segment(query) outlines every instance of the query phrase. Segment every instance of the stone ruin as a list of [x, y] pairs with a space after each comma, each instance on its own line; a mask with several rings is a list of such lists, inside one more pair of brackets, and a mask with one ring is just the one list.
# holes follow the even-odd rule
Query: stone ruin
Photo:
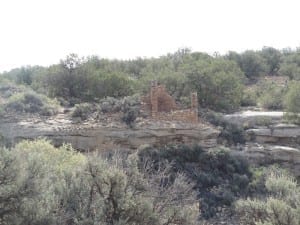
[[198, 116], [198, 101], [196, 92], [191, 93], [191, 107], [188, 109], [180, 109], [171, 95], [169, 95], [164, 85], [159, 84], [155, 81], [152, 81], [150, 89], [150, 93], [142, 99], [144, 111], [145, 110], [149, 111], [152, 119], [156, 120], [175, 121], [179, 121], [189, 123], [199, 123]]

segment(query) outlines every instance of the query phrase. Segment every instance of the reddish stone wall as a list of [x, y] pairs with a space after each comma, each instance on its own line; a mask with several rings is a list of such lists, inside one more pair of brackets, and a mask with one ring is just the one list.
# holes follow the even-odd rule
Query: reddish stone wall
[[197, 93], [191, 93], [191, 108], [186, 110], [179, 110], [179, 108], [176, 104], [175, 100], [169, 95], [163, 85], [159, 85], [154, 81], [151, 86], [150, 95], [142, 98], [143, 111], [144, 110], [150, 111], [152, 118], [157, 120], [178, 121], [196, 123], [198, 123], [198, 102]]
[[164, 85], [158, 85], [155, 83], [151, 85], [150, 95], [151, 111], [154, 116], [159, 112], [170, 112], [170, 111], [178, 109], [178, 108], [175, 101], [167, 92]]
[[189, 123], [198, 123], [198, 115], [195, 111], [188, 109], [184, 110], [180, 110], [172, 111], [168, 113], [164, 112], [158, 112], [155, 118], [153, 118], [157, 120], [172, 121], [177, 121]]

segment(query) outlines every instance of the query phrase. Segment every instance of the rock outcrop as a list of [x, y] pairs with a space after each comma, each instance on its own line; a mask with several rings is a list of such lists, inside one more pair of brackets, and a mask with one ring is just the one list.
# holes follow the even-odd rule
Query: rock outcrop
[[247, 144], [243, 146], [239, 146], [239, 151], [233, 151], [233, 154], [239, 154], [247, 158], [251, 163], [264, 166], [273, 164], [277, 164], [284, 168], [288, 169], [298, 177], [300, 177], [300, 126], [292, 124], [284, 124], [284, 112], [272, 112], [250, 111], [247, 111], [224, 116], [224, 119], [231, 123], [237, 124], [245, 129]]
[[224, 119], [231, 122], [239, 125], [246, 126], [250, 127], [263, 125], [268, 124], [275, 124], [279, 123], [283, 121], [284, 112], [274, 111], [241, 111], [243, 112], [239, 112], [232, 114], [224, 115]]
[[45, 120], [39, 119], [31, 119], [16, 121], [10, 119], [0, 120], [0, 137], [5, 140], [7, 144], [13, 144], [24, 139], [33, 139], [41, 137], [49, 139], [58, 146], [64, 143], [70, 143], [76, 149], [84, 151], [95, 150], [95, 149], [104, 150], [119, 148], [124, 148], [135, 149], [142, 145], [146, 144], [154, 146], [162, 146], [171, 143], [199, 144], [206, 147], [212, 147], [216, 146], [219, 133], [214, 127], [202, 124], [193, 124], [170, 122], [146, 121], [140, 121], [134, 129], [130, 129], [121, 123], [99, 124], [90, 122], [73, 124], [71, 120], [56, 117], [58, 118]]
[[300, 146], [300, 126], [292, 124], [286, 124], [284, 118], [284, 112], [272, 112], [250, 111], [243, 112], [227, 115], [224, 116], [224, 119], [231, 123], [233, 123], [241, 126], [245, 129], [246, 137], [247, 141], [255, 142], [263, 144], [285, 145], [286, 146], [296, 147]]
[[243, 149], [242, 151], [233, 151], [233, 154], [241, 155], [245, 157], [253, 164], [267, 166], [265, 165], [277, 164], [284, 168], [290, 170], [295, 176], [300, 177], [300, 148], [294, 148], [285, 146], [271, 145], [265, 145], [267, 144], [262, 145], [258, 144], [248, 143]]
[[[95, 150], [104, 151], [119, 149], [136, 149], [143, 145], [158, 146], [163, 146], [169, 144], [199, 144], [207, 148], [217, 147], [217, 141], [220, 131], [212, 126], [202, 123], [197, 124], [169, 121], [162, 121], [138, 119], [136, 125], [133, 129], [128, 128], [125, 124], [111, 120], [103, 122], [87, 121], [89, 122], [75, 122], [68, 118], [63, 113], [52, 118], [45, 119], [33, 117], [17, 119], [16, 117], [0, 118], [0, 139], [4, 140], [8, 145], [12, 145], [22, 140], [27, 139], [46, 138], [51, 140], [55, 146], [59, 146], [65, 143], [69, 143], [76, 149], [83, 151], [91, 151]], [[265, 165], [277, 163], [286, 168], [290, 169], [296, 176], [300, 177], [300, 152], [299, 148], [300, 140], [300, 127], [295, 125], [281, 124], [257, 127], [246, 130], [248, 142], [245, 146], [239, 146], [240, 151], [232, 151], [232, 154], [240, 154], [244, 156], [252, 163], [260, 165]]]
[[296, 147], [300, 145], [300, 126], [289, 124], [276, 124], [278, 125], [273, 125], [271, 126], [258, 128], [250, 129], [246, 130], [246, 133], [248, 141], [253, 141], [259, 143], [266, 143], [283, 145]]

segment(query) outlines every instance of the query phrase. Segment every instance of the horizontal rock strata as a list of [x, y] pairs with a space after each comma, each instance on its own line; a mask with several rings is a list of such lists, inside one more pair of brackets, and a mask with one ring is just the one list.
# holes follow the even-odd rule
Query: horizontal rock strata
[[198, 124], [197, 125], [172, 122], [168, 123], [154, 122], [142, 123], [138, 124], [134, 129], [130, 129], [122, 124], [115, 124], [113, 123], [106, 125], [94, 123], [86, 123], [74, 124], [70, 121], [61, 119], [57, 120], [46, 119], [48, 120], [29, 120], [13, 121], [9, 120], [5, 121], [0, 121], [0, 136], [10, 145], [14, 144], [24, 139], [35, 139], [41, 137], [49, 139], [57, 146], [65, 143], [69, 143], [76, 149], [86, 151], [98, 149], [101, 150], [107, 150], [117, 148], [126, 148], [135, 149], [142, 145], [146, 144], [154, 146], [161, 146], [169, 144], [199, 144], [205, 147], [214, 147], [217, 143], [217, 138], [219, 134], [218, 130], [208, 125]]

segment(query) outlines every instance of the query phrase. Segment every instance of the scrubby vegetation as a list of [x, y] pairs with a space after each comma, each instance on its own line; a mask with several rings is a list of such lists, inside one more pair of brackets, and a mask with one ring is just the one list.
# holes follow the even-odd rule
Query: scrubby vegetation
[[137, 94], [132, 96], [129, 96], [118, 99], [117, 98], [109, 97], [102, 99], [98, 102], [90, 103], [85, 102], [85, 103], [76, 104], [72, 113], [72, 118], [81, 118], [82, 120], [86, 120], [90, 118], [95, 119], [106, 116], [116, 113], [123, 115], [121, 117], [122, 121], [126, 123], [128, 126], [132, 126], [134, 121], [140, 114], [140, 109], [141, 103], [140, 98]]
[[287, 110], [287, 114], [286, 115], [289, 120], [295, 123], [300, 124], [300, 81], [296, 81], [292, 83], [291, 83], [290, 87], [285, 97], [284, 102], [285, 105]]
[[0, 224], [52, 224], [110, 224], [152, 224], [176, 224], [180, 225], [187, 224], [196, 224], [198, 209], [195, 191], [192, 190], [193, 184], [182, 174], [178, 174], [171, 179], [170, 175], [162, 170], [150, 174], [137, 168], [137, 159], [134, 154], [129, 157], [123, 158], [117, 155], [109, 158], [104, 158], [98, 155], [85, 156], [74, 151], [70, 146], [66, 145], [56, 149], [48, 142], [44, 140], [31, 142], [26, 141], [17, 145], [11, 150], [0, 148]]
[[48, 116], [56, 114], [59, 106], [56, 100], [48, 98], [45, 95], [39, 94], [27, 87], [21, 85], [17, 85], [9, 81], [5, 81], [0, 84], [0, 97], [2, 101], [0, 113], [4, 114], [17, 113], [28, 113], [39, 114], [44, 116]]
[[295, 178], [291, 175], [286, 172], [279, 169], [273, 168], [265, 173], [265, 179], [262, 189], [265, 189], [265, 195], [261, 195], [256, 194], [256, 197], [243, 200], [236, 201], [236, 210], [240, 215], [241, 218], [240, 223], [241, 224], [249, 225], [247, 224], [262, 225], [276, 224], [297, 225], [300, 223], [300, 189]]
[[229, 121], [224, 119], [220, 113], [216, 113], [209, 111], [211, 112], [206, 112], [204, 116], [205, 119], [212, 124], [221, 128], [221, 132], [219, 136], [221, 142], [226, 145], [233, 146], [231, 145], [243, 144], [247, 141], [245, 139], [244, 128], [240, 125], [238, 125]]
[[[241, 53], [231, 52], [223, 56], [217, 55], [213, 57], [204, 53], [192, 52], [188, 49], [181, 49], [174, 53], [156, 58], [140, 58], [133, 60], [112, 60], [102, 59], [96, 56], [81, 58], [75, 54], [70, 54], [58, 64], [47, 67], [24, 67], [11, 70], [0, 75], [2, 80], [7, 79], [32, 89], [51, 98], [56, 97], [65, 107], [86, 102], [97, 102], [106, 97], [121, 98], [135, 94], [143, 94], [149, 90], [150, 81], [155, 80], [166, 85], [168, 90], [178, 103], [186, 106], [191, 91], [198, 91], [200, 107], [222, 112], [235, 111], [241, 106], [253, 106], [258, 105], [268, 109], [276, 110], [291, 109], [282, 103], [290, 86], [288, 81], [285, 85], [269, 82], [260, 85], [260, 78], [266, 75], [270, 77], [285, 76], [292, 81], [299, 80], [300, 63], [298, 61], [299, 50], [292, 50], [288, 49], [278, 50], [271, 47], [266, 47], [259, 51], [246, 51]], [[254, 84], [258, 82], [254, 88], [244, 90], [245, 85]]]
[[143, 94], [149, 90], [149, 84], [151, 80], [156, 80], [166, 85], [167, 89], [178, 102], [185, 106], [191, 91], [197, 91], [199, 99], [200, 106], [221, 112], [235, 111], [241, 106], [252, 106], [259, 105], [265, 108], [274, 110], [291, 109], [283, 104], [287, 91], [291, 85], [287, 83], [284, 87], [271, 82], [243, 91], [245, 84], [258, 81], [262, 75], [273, 76], [282, 75], [287, 77], [291, 80], [298, 80], [298, 72], [300, 65], [298, 58], [299, 50], [294, 51], [289, 49], [285, 49], [280, 51], [270, 47], [266, 47], [259, 51], [247, 51], [242, 53], [230, 52], [226, 55], [213, 57], [203, 53], [192, 52], [188, 49], [181, 49], [174, 53], [158, 58], [127, 60], [112, 60], [102, 59], [95, 56], [81, 58], [75, 54], [70, 54], [58, 64], [47, 67], [24, 67], [12, 70], [1, 75], [2, 79], [6, 78], [17, 83], [33, 89], [39, 93], [59, 99], [62, 104], [71, 106], [86, 102], [96, 102], [104, 98], [120, 98], [134, 94]]
[[21, 93], [15, 94], [8, 98], [7, 102], [4, 106], [4, 110], [7, 112], [16, 112], [23, 113], [21, 112], [30, 113], [37, 113], [41, 115], [48, 116], [53, 115], [57, 112], [58, 106], [58, 105], [55, 101], [50, 99], [45, 96], [30, 91], [30, 92]]
[[286, 172], [275, 167], [260, 169], [251, 169], [247, 163], [242, 159], [232, 155], [225, 149], [217, 149], [205, 152], [201, 147], [173, 146], [158, 149], [148, 148], [140, 149], [138, 153], [124, 154], [116, 153], [105, 156], [95, 153], [84, 155], [73, 150], [71, 146], [65, 145], [59, 148], [53, 147], [48, 141], [42, 140], [23, 141], [11, 149], [0, 148], [0, 224], [61, 224], [147, 224], [151, 225], [162, 224], [207, 224], [211, 219], [225, 212], [241, 220], [238, 224], [299, 224], [299, 187], [296, 180]]
[[76, 118], [77, 117], [82, 118], [80, 119], [85, 120], [92, 116], [90, 115], [92, 114], [99, 111], [100, 110], [98, 106], [97, 108], [97, 105], [89, 103], [79, 103], [81, 104], [76, 104], [75, 107], [74, 111], [72, 113], [72, 117]]
[[229, 151], [225, 149], [216, 149], [208, 152], [203, 150], [200, 146], [189, 147], [187, 146], [174, 146], [157, 149], [147, 148], [139, 153], [143, 165], [146, 163], [153, 163], [152, 166], [158, 170], [166, 164], [171, 163], [170, 171], [173, 173], [183, 173], [196, 183], [195, 184], [194, 188], [197, 192], [200, 200], [201, 217], [206, 219], [215, 216], [217, 212], [221, 212], [225, 208], [230, 206], [235, 201], [237, 197], [247, 193], [247, 189], [251, 178], [251, 174], [247, 162], [240, 158], [230, 155]]

